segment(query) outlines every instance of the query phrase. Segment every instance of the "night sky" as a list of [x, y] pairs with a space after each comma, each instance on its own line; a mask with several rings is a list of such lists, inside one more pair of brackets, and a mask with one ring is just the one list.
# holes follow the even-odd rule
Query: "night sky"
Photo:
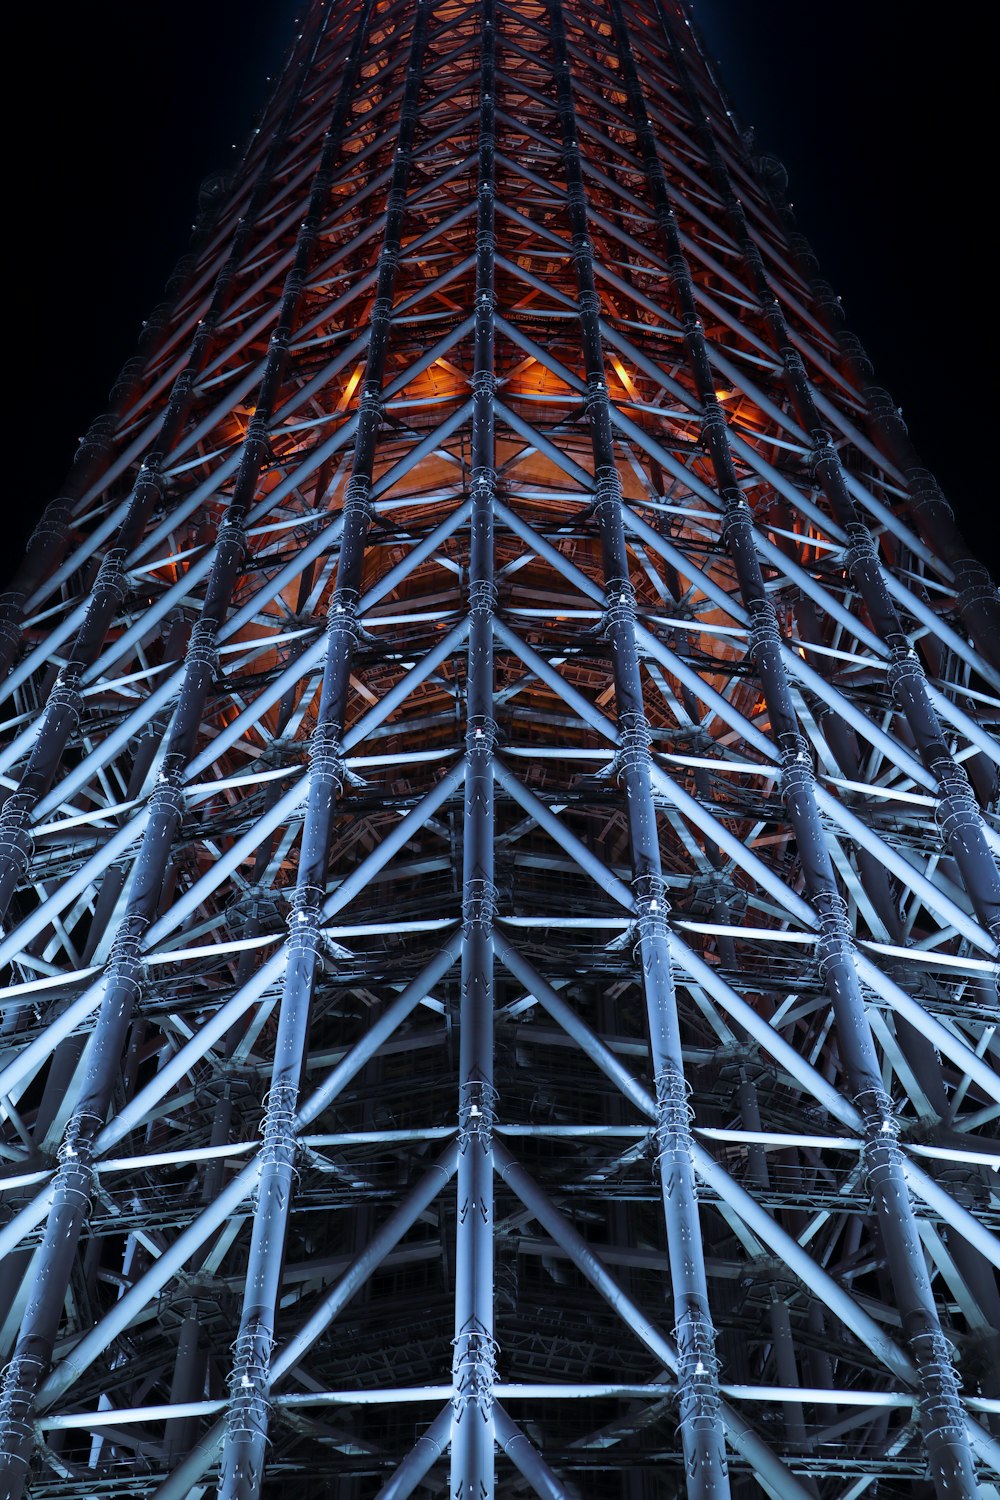
[[[995, 250], [980, 221], [997, 207], [987, 101], [991, 55], [974, 7], [948, 8], [947, 24], [929, 25], [926, 10], [890, 0], [695, 0], [695, 8], [741, 124], [755, 126], [757, 147], [783, 158], [798, 219], [876, 364], [876, 378], [893, 392], [927, 465], [935, 469], [978, 552], [996, 567], [998, 551], [990, 475], [998, 465], [990, 413], [996, 394], [987, 350], [995, 330], [989, 280]], [[45, 7], [22, 7], [4, 24], [9, 74], [26, 75], [34, 92], [33, 112], [15, 114], [8, 88], [7, 233], [15, 264], [8, 266], [4, 358], [14, 375], [7, 395], [5, 533], [0, 571], [7, 573], [29, 520], [59, 489], [79, 435], [107, 403], [107, 393], [188, 238], [202, 179], [227, 166], [252, 125], [300, 10], [293, 0], [93, 0], [87, 5], [59, 2]]]

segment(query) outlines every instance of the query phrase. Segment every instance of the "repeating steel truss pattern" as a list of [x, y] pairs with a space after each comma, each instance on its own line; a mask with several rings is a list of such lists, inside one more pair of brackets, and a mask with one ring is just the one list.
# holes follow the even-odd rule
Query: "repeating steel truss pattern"
[[0, 852], [4, 960], [2, 1386], [6, 1494], [42, 1497], [326, 1495], [742, 1496], [996, 1495], [1000, 1433], [996, 1071], [998, 601], [795, 231], [774, 170], [748, 156], [683, 8], [660, 0], [314, 0], [243, 160], [33, 539], [2, 614], [7, 676]]

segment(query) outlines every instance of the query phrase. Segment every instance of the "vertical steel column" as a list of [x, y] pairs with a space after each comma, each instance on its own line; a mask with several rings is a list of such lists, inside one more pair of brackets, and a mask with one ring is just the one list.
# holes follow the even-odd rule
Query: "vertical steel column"
[[[834, 517], [850, 538], [846, 553], [847, 571], [864, 602], [872, 625], [890, 652], [889, 681], [895, 699], [906, 720], [919, 756], [938, 784], [938, 824], [982, 924], [1000, 944], [1000, 874], [986, 838], [980, 809], [965, 771], [952, 757], [929, 695], [923, 666], [909, 641], [886, 583], [872, 536], [848, 489], [841, 461], [815, 403], [802, 357], [792, 344], [781, 304], [771, 287], [761, 253], [750, 235], [743, 206], [734, 191], [730, 174], [707, 125], [693, 79], [682, 54], [671, 44], [674, 60], [686, 92], [699, 143], [705, 153], [733, 235], [736, 240], [772, 346], [781, 361], [786, 386], [797, 421], [810, 436], [813, 468]], [[725, 419], [716, 401], [717, 421]]]
[[657, 1101], [657, 1139], [677, 1340], [680, 1422], [691, 1500], [717, 1500], [730, 1494], [719, 1396], [715, 1330], [711, 1319], [693, 1161], [688, 1088], [683, 1069], [680, 1027], [667, 935], [667, 909], [650, 772], [650, 735], [644, 709], [635, 626], [636, 602], [631, 582], [622, 516], [622, 488], [617, 466], [599, 323], [600, 304], [596, 289], [569, 63], [559, 0], [550, 0], [551, 25], [578, 301], [588, 391], [586, 400], [595, 462], [595, 506], [600, 529], [608, 604], [606, 616], [621, 737], [616, 766], [625, 790], [644, 987]]
[[496, 382], [494, 370], [495, 0], [482, 0], [477, 204], [469, 590], [470, 623], [467, 654], [466, 768], [463, 829], [463, 942], [459, 1031], [460, 1035], [454, 1337], [450, 1494], [454, 1500], [488, 1500], [494, 1493], [494, 1394], [497, 1348], [494, 1336], [494, 1206], [493, 1143], [496, 1097], [493, 1081], [493, 922], [495, 910], [493, 756], [497, 733], [493, 714], [493, 617], [495, 609], [493, 504], [496, 484], [493, 405]]
[[[48, 1368], [80, 1233], [89, 1216], [94, 1169], [94, 1142], [105, 1120], [134, 1006], [141, 990], [141, 942], [159, 907], [170, 855], [183, 810], [183, 776], [200, 732], [204, 705], [215, 674], [215, 642], [239, 576], [245, 549], [245, 520], [267, 450], [267, 429], [284, 372], [289, 336], [301, 294], [303, 270], [287, 280], [260, 387], [256, 409], [248, 425], [232, 495], [221, 522], [201, 613], [191, 631], [176, 710], [166, 738], [159, 776], [149, 803], [149, 816], [134, 863], [129, 892], [109, 956], [104, 992], [90, 1042], [84, 1078], [58, 1153], [60, 1164], [53, 1183], [53, 1196], [16, 1345], [0, 1391], [0, 1448], [6, 1456], [13, 1500], [18, 1500], [24, 1485], [32, 1444], [31, 1419], [40, 1383]], [[322, 37], [322, 26], [317, 26], [315, 46]]]
[[[974, 1496], [976, 1484], [955, 1373], [941, 1328], [905, 1177], [892, 1104], [885, 1090], [855, 965], [852, 939], [815, 797], [815, 777], [807, 741], [800, 733], [781, 649], [781, 637], [774, 605], [767, 593], [756, 548], [752, 519], [733, 464], [725, 416], [715, 395], [707, 342], [696, 308], [693, 285], [632, 62], [633, 99], [641, 103], [642, 143], [658, 221], [666, 243], [669, 269], [681, 307], [688, 359], [704, 414], [704, 436], [725, 508], [723, 530], [749, 620], [749, 650], [770, 716], [773, 737], [781, 753], [781, 793], [795, 837], [806, 889], [820, 922], [819, 963], [833, 1007], [841, 1053], [853, 1100], [862, 1115], [866, 1172], [918, 1375], [921, 1424], [939, 1496]], [[658, 0], [657, 11], [679, 76], [684, 76], [684, 57]], [[631, 58], [627, 29], [622, 21], [621, 36]]]
[[127, 594], [126, 562], [133, 548], [141, 538], [147, 518], [163, 492], [164, 465], [185, 427], [195, 396], [195, 386], [213, 344], [232, 291], [233, 282], [281, 153], [329, 14], [329, 5], [318, 22], [312, 45], [306, 50], [286, 109], [278, 125], [243, 216], [238, 221], [225, 262], [219, 272], [207, 312], [198, 323], [185, 367], [173, 382], [155, 452], [148, 453], [140, 466], [120, 527], [101, 562], [79, 630], [42, 711], [38, 732], [27, 765], [0, 810], [0, 917], [5, 911], [30, 861], [31, 839], [27, 826], [31, 813], [52, 784], [68, 740], [77, 728], [82, 712], [81, 682], [86, 669], [96, 661], [116, 613]]
[[[255, 1206], [240, 1325], [228, 1379], [230, 1393], [218, 1494], [221, 1500], [252, 1500], [261, 1492], [267, 1439], [272, 1355], [286, 1230], [294, 1187], [296, 1145], [294, 1123], [305, 1052], [328, 874], [327, 864], [333, 814], [346, 775], [340, 742], [348, 698], [350, 667], [360, 630], [356, 615], [371, 513], [369, 495], [382, 408], [381, 397], [408, 176], [426, 34], [426, 0], [416, 10], [389, 195], [384, 241], [381, 249], [353, 464], [343, 507], [344, 521], [337, 579], [327, 619], [328, 641], [317, 720], [310, 746], [309, 784], [289, 930], [288, 952], [270, 1085], [263, 1124], [262, 1164]], [[324, 143], [321, 166], [302, 233], [310, 245], [318, 230], [374, 1], [366, 0], [329, 132]]]

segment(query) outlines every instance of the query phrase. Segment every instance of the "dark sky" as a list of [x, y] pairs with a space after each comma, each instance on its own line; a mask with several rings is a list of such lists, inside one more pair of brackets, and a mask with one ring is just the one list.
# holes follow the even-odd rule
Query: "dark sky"
[[[986, 103], [990, 54], [973, 6], [933, 11], [934, 25], [917, 18], [926, 10], [891, 0], [695, 0], [695, 7], [742, 123], [756, 126], [758, 146], [784, 159], [800, 223], [905, 416], [925, 461], [936, 469], [981, 554], [996, 555], [993, 495], [985, 487], [998, 453], [987, 415], [991, 407], [989, 260], [996, 255], [979, 217], [995, 207]], [[8, 269], [3, 358], [14, 378], [7, 399], [7, 483], [2, 572], [6, 572], [20, 527], [59, 489], [79, 434], [106, 404], [106, 394], [187, 239], [201, 181], [233, 160], [232, 143], [244, 140], [300, 12], [294, 0], [93, 0], [87, 5], [60, 2], [46, 7], [16, 6], [16, 19], [4, 22], [9, 72], [29, 79], [33, 108], [15, 115], [8, 101], [6, 172], [8, 240], [15, 263]]]

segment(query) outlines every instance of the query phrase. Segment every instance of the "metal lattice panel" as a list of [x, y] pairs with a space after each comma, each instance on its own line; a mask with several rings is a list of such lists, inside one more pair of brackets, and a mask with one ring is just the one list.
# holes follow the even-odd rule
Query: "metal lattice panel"
[[996, 1071], [998, 602], [794, 226], [773, 172], [748, 155], [682, 7], [655, 0], [313, 0], [257, 132], [32, 540], [0, 619], [7, 676], [0, 856], [4, 962], [2, 1320], [7, 1493], [40, 1497], [372, 1495], [690, 1497], [996, 1496], [1000, 1432]]

